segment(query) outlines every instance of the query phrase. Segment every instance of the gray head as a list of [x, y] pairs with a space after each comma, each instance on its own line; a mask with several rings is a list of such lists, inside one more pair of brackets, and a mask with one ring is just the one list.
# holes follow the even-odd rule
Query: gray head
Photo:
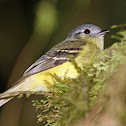
[[70, 33], [69, 34], [66, 40], [77, 41], [82, 41], [82, 42], [84, 41], [92, 43], [96, 43], [99, 48], [100, 46], [101, 50], [104, 48], [104, 35], [110, 31], [106, 30], [103, 30], [99, 27], [92, 24], [84, 24], [80, 26], [75, 29]]
[[84, 24], [80, 26], [75, 29], [70, 33], [69, 32], [68, 38], [72, 38], [70, 37], [74, 38], [73, 37], [77, 39], [78, 38], [79, 39], [83, 38], [82, 39], [85, 37], [89, 37], [88, 36], [90, 37], [88, 38], [97, 36], [101, 37], [99, 36], [104, 37], [104, 35], [108, 32], [110, 31], [106, 30], [103, 30], [99, 27], [95, 25], [91, 24]]

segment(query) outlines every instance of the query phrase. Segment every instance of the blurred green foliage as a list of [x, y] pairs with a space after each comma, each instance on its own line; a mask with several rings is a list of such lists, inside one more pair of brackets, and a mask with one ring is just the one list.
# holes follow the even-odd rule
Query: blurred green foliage
[[52, 5], [52, 4], [46, 1], [41, 1], [38, 5], [37, 7], [36, 5], [36, 11], [35, 26], [35, 31], [39, 32], [40, 36], [42, 34], [46, 35], [44, 34], [49, 34], [53, 32], [57, 24], [57, 12], [55, 8], [56, 5]]

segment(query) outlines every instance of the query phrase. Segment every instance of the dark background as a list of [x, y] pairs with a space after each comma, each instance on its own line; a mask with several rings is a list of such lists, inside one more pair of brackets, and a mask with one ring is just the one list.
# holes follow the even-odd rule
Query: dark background
[[[63, 40], [67, 37], [68, 33], [79, 25], [89, 23], [97, 25], [103, 29], [109, 29], [111, 25], [117, 24], [121, 24], [126, 23], [126, 1], [124, 0], [114, 1], [116, 0], [0, 0], [0, 92], [3, 92], [12, 85], [16, 80], [20, 78], [23, 73], [28, 67], [31, 64], [38, 58], [54, 45]], [[18, 99], [16, 98], [2, 107], [0, 110], [0, 126], [32, 126], [41, 125], [36, 123], [37, 119], [36, 118], [36, 113], [34, 108], [31, 103], [32, 99], [39, 99], [41, 96], [33, 96], [29, 98]], [[109, 37], [115, 32], [110, 30], [110, 34], [106, 36], [105, 41], [105, 47], [111, 46], [112, 42]]]

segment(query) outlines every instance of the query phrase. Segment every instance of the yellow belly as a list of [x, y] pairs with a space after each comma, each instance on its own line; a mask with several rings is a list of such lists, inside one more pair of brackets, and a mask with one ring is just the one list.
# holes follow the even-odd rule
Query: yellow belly
[[33, 75], [25, 79], [24, 81], [20, 82], [20, 84], [18, 84], [16, 91], [45, 91], [45, 92], [49, 91], [48, 86], [48, 82], [53, 85], [54, 83], [55, 85], [54, 80], [54, 78], [49, 74], [51, 73], [52, 75], [55, 74], [62, 78], [63, 78], [65, 74], [66, 77], [74, 78], [78, 76], [78, 74], [72, 63], [68, 62], [65, 63], [50, 69], [46, 71], [41, 72]]

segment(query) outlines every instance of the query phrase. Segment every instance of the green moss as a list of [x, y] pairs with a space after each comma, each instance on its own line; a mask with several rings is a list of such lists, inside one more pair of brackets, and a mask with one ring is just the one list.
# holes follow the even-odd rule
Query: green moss
[[[56, 77], [54, 78], [58, 80], [58, 82], [57, 84], [53, 86], [52, 90], [53, 96], [45, 96], [46, 98], [46, 100], [41, 100], [40, 102], [36, 101], [33, 101], [33, 105], [36, 106], [37, 109], [40, 109], [46, 113], [40, 114], [38, 115], [38, 119], [39, 121], [43, 121], [46, 120], [48, 126], [66, 126], [70, 125], [71, 122], [85, 116], [86, 112], [88, 111], [87, 96], [87, 86], [85, 86], [85, 93], [83, 93], [83, 92], [84, 88], [82, 88], [85, 82], [83, 81], [84, 75], [82, 75], [75, 79], [70, 79], [68, 78], [64, 80], [60, 80], [60, 78]], [[80, 93], [81, 91], [82, 93]]]

